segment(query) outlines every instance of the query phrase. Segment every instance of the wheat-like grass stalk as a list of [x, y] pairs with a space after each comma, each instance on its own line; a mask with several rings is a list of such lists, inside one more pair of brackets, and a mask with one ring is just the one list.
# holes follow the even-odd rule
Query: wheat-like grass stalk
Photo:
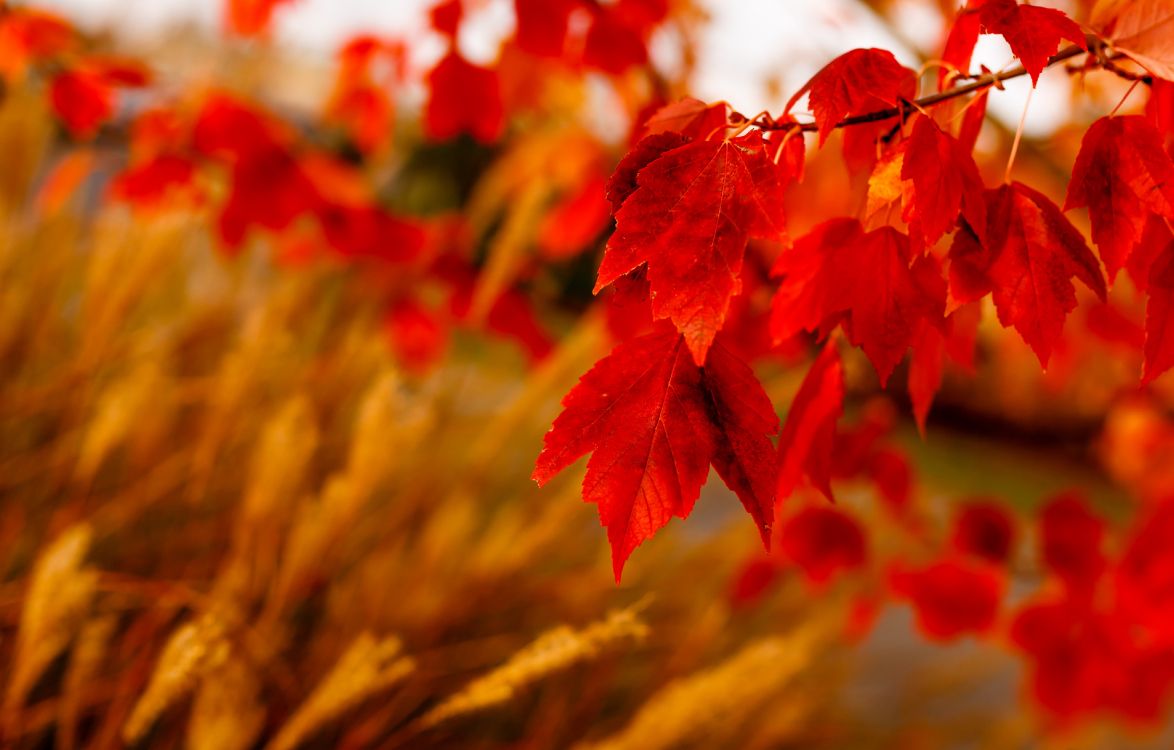
[[809, 625], [786, 637], [772, 637], [753, 642], [718, 665], [670, 683], [645, 703], [625, 729], [597, 744], [580, 746], [582, 750], [651, 750], [674, 747], [688, 740], [695, 741], [717, 728], [738, 724], [795, 678], [810, 662], [819, 636], [815, 626]]
[[292, 750], [315, 732], [364, 700], [404, 679], [415, 669], [415, 661], [409, 657], [401, 656], [402, 645], [399, 639], [394, 637], [377, 638], [365, 631], [355, 639], [333, 668], [289, 719], [267, 746], [267, 750]]
[[595, 657], [605, 649], [623, 640], [640, 640], [647, 636], [649, 629], [637, 616], [637, 606], [611, 613], [604, 619], [578, 630], [564, 625], [548, 631], [512, 656], [506, 663], [477, 679], [433, 708], [419, 720], [420, 728], [431, 728], [454, 717], [479, 711], [508, 702], [521, 690], [553, 674]]
[[191, 750], [246, 750], [254, 746], [265, 724], [266, 710], [261, 698], [261, 685], [251, 665], [245, 659], [231, 658], [207, 673], [201, 680], [193, 701], [191, 715], [187, 727], [187, 747]]
[[209, 612], [183, 625], [172, 634], [162, 651], [146, 688], [136, 703], [123, 727], [122, 735], [125, 742], [131, 744], [141, 738], [159, 716], [171, 706], [190, 692], [204, 675], [224, 664], [231, 657], [231, 646], [228, 636], [228, 626], [223, 616], [216, 612]]
[[88, 620], [82, 627], [77, 638], [64, 679], [58, 723], [58, 747], [62, 750], [70, 750], [77, 746], [77, 729], [82, 703], [82, 695], [88, 683], [99, 675], [117, 625], [117, 618], [111, 615], [104, 615]]
[[76, 634], [90, 608], [96, 589], [97, 575], [94, 570], [81, 567], [90, 546], [92, 534], [89, 524], [72, 525], [41, 553], [33, 569], [29, 589], [25, 597], [5, 703], [6, 709], [13, 709], [22, 703], [47, 666], [67, 647]]
[[290, 500], [300, 484], [318, 443], [318, 431], [315, 425], [312, 406], [306, 397], [300, 394], [291, 397], [266, 424], [254, 456], [243, 510], [245, 522], [250, 525], [266, 523], [282, 507], [281, 502]]
[[88, 421], [75, 473], [81, 485], [88, 484], [105, 458], [138, 427], [143, 414], [152, 408], [152, 404], [158, 401], [167, 384], [157, 360], [145, 359], [124, 377], [116, 381], [104, 390], [99, 397], [93, 417]]

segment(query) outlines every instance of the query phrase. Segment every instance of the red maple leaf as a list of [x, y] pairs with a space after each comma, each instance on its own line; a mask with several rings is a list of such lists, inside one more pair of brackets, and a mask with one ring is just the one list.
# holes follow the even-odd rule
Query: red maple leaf
[[680, 133], [664, 131], [653, 134], [640, 140], [621, 160], [607, 182], [605, 190], [606, 196], [614, 211], [618, 212], [628, 197], [634, 193], [638, 186], [637, 177], [640, 171], [665, 153], [689, 143], [690, 139]]
[[48, 12], [23, 7], [18, 10], [10, 7], [0, 17], [0, 76], [13, 77], [24, 73], [29, 64], [55, 57], [75, 46], [78, 37], [73, 28], [64, 18]]
[[968, 503], [961, 507], [955, 519], [951, 540], [951, 544], [955, 550], [964, 554], [971, 555], [994, 564], [1003, 564], [1010, 558], [1014, 540], [1014, 528], [1010, 514], [1001, 504], [991, 501], [977, 501]]
[[574, 256], [586, 249], [591, 242], [597, 239], [610, 222], [611, 210], [605, 196], [605, 183], [602, 175], [588, 179], [578, 188], [563, 198], [551, 208], [538, 227], [537, 245], [545, 257], [555, 260], [563, 260]]
[[226, 22], [230, 31], [243, 36], [256, 36], [266, 31], [271, 21], [273, 13], [279, 5], [290, 3], [293, 0], [229, 0], [227, 9]]
[[1015, 328], [1045, 366], [1060, 335], [1067, 315], [1077, 306], [1072, 277], [1078, 278], [1103, 301], [1107, 293], [1103, 271], [1082, 236], [1050, 199], [1025, 185], [1016, 182], [987, 191], [988, 219], [985, 245], [980, 245], [971, 232], [959, 231], [951, 248], [950, 295], [960, 302], [973, 301], [991, 292], [1001, 325]]
[[473, 65], [454, 51], [443, 58], [430, 73], [428, 79], [430, 94], [426, 107], [424, 121], [426, 135], [435, 140], [447, 140], [466, 132], [481, 143], [493, 143], [501, 134], [504, 124], [504, 113], [498, 76], [494, 70]]
[[579, 0], [515, 0], [515, 13], [517, 21], [516, 42], [521, 49], [536, 56], [552, 58], [562, 58], [566, 44], [570, 16], [579, 5]]
[[1014, 0], [985, 0], [978, 8], [978, 20], [987, 33], [1002, 35], [1031, 78], [1034, 86], [1049, 59], [1058, 50], [1061, 39], [1067, 39], [1083, 49], [1087, 48], [1085, 37], [1079, 26], [1060, 10], [1019, 4]]
[[626, 21], [619, 15], [606, 9], [607, 6], [596, 5], [595, 16], [587, 33], [584, 45], [583, 62], [587, 65], [612, 75], [618, 75], [633, 67], [644, 64], [647, 60], [647, 48], [645, 39], [641, 30]]
[[126, 201], [140, 208], [152, 208], [160, 205], [171, 195], [192, 185], [196, 172], [196, 164], [191, 160], [178, 155], [160, 154], [135, 164], [119, 174], [111, 184], [110, 192], [113, 197]]
[[867, 540], [859, 523], [851, 516], [837, 508], [807, 506], [788, 518], [782, 525], [779, 542], [779, 554], [799, 566], [810, 582], [819, 585], [828, 583], [839, 573], [859, 569], [867, 560]]
[[850, 341], [864, 350], [884, 383], [913, 341], [921, 320], [941, 326], [945, 300], [945, 287], [936, 260], [924, 255], [911, 262], [908, 237], [890, 226], [866, 233], [855, 219], [834, 219], [817, 227], [780, 255], [773, 272], [782, 279], [773, 303], [772, 332], [778, 341], [802, 331], [826, 330], [841, 318]]
[[891, 572], [891, 585], [897, 595], [911, 601], [915, 611], [918, 628], [928, 639], [944, 641], [969, 633], [987, 631], [994, 625], [1005, 585], [1003, 577], [997, 569], [987, 563], [960, 558], [947, 558], [920, 568], [909, 569], [898, 566]]
[[1041, 513], [1041, 555], [1047, 568], [1058, 577], [1073, 591], [1087, 591], [1094, 587], [1107, 566], [1106, 559], [1101, 547], [1106, 531], [1105, 522], [1089, 510], [1082, 496], [1075, 492], [1068, 492], [1051, 499]]
[[[961, 74], [968, 74], [972, 55], [981, 31], [981, 26], [978, 13], [973, 8], [967, 7], [959, 11], [951, 26], [943, 48], [942, 60]], [[943, 90], [950, 78], [951, 68], [944, 66], [940, 69], [938, 81], [939, 90]]]
[[385, 314], [384, 327], [401, 364], [408, 370], [418, 373], [425, 372], [438, 362], [447, 348], [449, 331], [436, 313], [414, 298], [406, 297], [392, 304]]
[[1146, 306], [1143, 381], [1148, 383], [1174, 365], [1174, 237], [1171, 237], [1150, 268], [1148, 282], [1148, 298]]
[[790, 407], [779, 440], [779, 474], [776, 494], [779, 499], [788, 498], [804, 479], [823, 493], [829, 500], [833, 498], [830, 482], [832, 473], [837, 421], [842, 414], [845, 391], [842, 364], [833, 341], [829, 342], [811, 366]]
[[65, 71], [54, 76], [50, 88], [50, 101], [56, 113], [71, 134], [76, 138], [92, 138], [101, 125], [109, 119], [114, 110], [114, 93], [112, 87], [99, 72], [84, 68]]
[[1106, 39], [1110, 39], [1114, 50], [1122, 52], [1144, 67], [1160, 79], [1174, 80], [1174, 46], [1171, 42], [1171, 33], [1174, 29], [1174, 8], [1168, 0], [1111, 0], [1094, 4], [1090, 24], [1102, 32]]
[[931, 118], [923, 116], [917, 119], [908, 140], [901, 172], [901, 179], [911, 181], [913, 185], [912, 196], [904, 211], [904, 217], [907, 222], [917, 221], [927, 244], [932, 244], [952, 227], [960, 212], [966, 220], [981, 235], [985, 231], [986, 211], [983, 183], [971, 153], [957, 140], [941, 130]]
[[769, 538], [774, 505], [772, 446], [769, 438], [777, 429], [777, 419], [770, 401], [748, 366], [719, 344], [715, 345], [704, 368], [696, 366], [681, 335], [663, 323], [655, 332], [622, 344], [585, 374], [563, 401], [564, 409], [546, 437], [532, 477], [541, 485], [586, 453], [591, 452], [583, 487], [584, 500], [596, 504], [612, 548], [613, 568], [618, 582], [624, 563], [634, 549], [676, 515], [683, 518], [690, 514], [711, 464], [755, 519], [765, 544]]
[[704, 139], [720, 129], [728, 123], [730, 109], [728, 104], [724, 102], [709, 104], [693, 98], [685, 98], [658, 108], [645, 123], [645, 134], [650, 135], [667, 132], [677, 133], [697, 139]]
[[838, 122], [847, 116], [863, 114], [897, 105], [902, 100], [912, 100], [916, 95], [917, 77], [915, 72], [901, 65], [889, 51], [873, 48], [852, 50], [832, 60], [791, 97], [785, 111], [789, 112], [802, 95], [809, 92], [809, 101], [818, 129], [820, 146], [824, 143]]
[[462, 20], [463, 12], [462, 0], [441, 0], [430, 9], [429, 16], [432, 28], [443, 35], [451, 39], [456, 37]]
[[1126, 262], [1134, 247], [1140, 240], [1150, 211], [1174, 220], [1174, 163], [1163, 147], [1162, 136], [1142, 115], [1104, 117], [1096, 121], [1085, 134], [1073, 170], [1064, 209], [1088, 206], [1092, 227], [1092, 234], [1111, 279]]
[[[740, 275], [747, 241], [752, 237], [774, 240], [783, 238], [782, 194], [778, 169], [766, 153], [761, 135], [757, 132], [729, 141], [693, 141], [659, 154], [636, 172], [636, 189], [626, 196], [616, 214], [616, 230], [608, 243], [595, 286], [596, 293], [625, 274], [647, 263], [654, 318], [670, 318], [683, 334], [696, 363], [703, 364], [708, 350], [726, 317], [730, 301], [741, 289]], [[608, 193], [613, 202], [625, 191], [617, 189], [619, 169]], [[641, 142], [669, 139], [680, 136], [661, 134]], [[626, 175], [632, 170], [620, 164]], [[645, 153], [639, 143], [636, 150]]]

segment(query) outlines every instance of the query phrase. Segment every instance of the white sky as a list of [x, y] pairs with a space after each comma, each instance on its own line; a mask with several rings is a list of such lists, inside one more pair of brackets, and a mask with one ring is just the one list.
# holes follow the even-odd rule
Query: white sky
[[[694, 95], [705, 100], [725, 99], [748, 115], [765, 109], [777, 113], [788, 96], [828, 60], [852, 48], [876, 46], [891, 50], [901, 62], [915, 68], [919, 56], [911, 51], [911, 44], [921, 48], [924, 57], [935, 53], [943, 21], [921, 3], [907, 2], [900, 14], [901, 39], [895, 39], [868, 9], [853, 0], [700, 0], [712, 17], [698, 49], [698, 70], [691, 87]], [[277, 12], [274, 34], [278, 42], [324, 56], [349, 37], [360, 32], [427, 40], [424, 12], [436, 0], [297, 0]], [[213, 30], [218, 28], [222, 0], [38, 0], [32, 4], [57, 10], [92, 28], [108, 28], [130, 36], [148, 35], [169, 24], [188, 22]], [[498, 40], [510, 31], [512, 16], [510, 0], [486, 0], [484, 8], [471, 19], [461, 37], [462, 48], [473, 59], [485, 60], [493, 57]], [[1027, 136], [1042, 136], [1051, 132], [1069, 116], [1069, 82], [1063, 74], [1045, 74], [1032, 99], [1025, 128]], [[992, 93], [990, 111], [1011, 128], [1017, 125], [1030, 85], [1025, 77], [1006, 83], [1007, 91]], [[974, 62], [998, 70], [1012, 58], [1000, 37], [982, 37]], [[439, 54], [440, 44], [435, 38], [421, 46], [424, 57]], [[777, 78], [777, 92], [772, 96], [768, 81]]]

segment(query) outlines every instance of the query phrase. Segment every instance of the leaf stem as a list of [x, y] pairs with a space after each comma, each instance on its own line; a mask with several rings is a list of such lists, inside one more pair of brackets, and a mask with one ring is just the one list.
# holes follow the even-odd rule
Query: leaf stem
[[1028, 92], [1010, 151], [1004, 175], [1004, 183], [1010, 183], [1012, 169], [1022, 137], [1027, 114], [1030, 107], [1032, 96], [1035, 89], [1031, 88]]

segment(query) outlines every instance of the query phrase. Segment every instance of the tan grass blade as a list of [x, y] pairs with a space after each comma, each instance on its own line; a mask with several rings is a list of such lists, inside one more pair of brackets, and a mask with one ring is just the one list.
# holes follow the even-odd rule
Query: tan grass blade
[[578, 630], [564, 625], [550, 630], [516, 653], [503, 665], [474, 681], [432, 709], [419, 720], [420, 728], [430, 728], [454, 717], [475, 712], [508, 702], [521, 690], [548, 676], [595, 657], [605, 649], [625, 640], [641, 640], [648, 635], [648, 628], [636, 615], [637, 606], [609, 614], [605, 619]]
[[367, 632], [358, 636], [332, 669], [291, 717], [268, 745], [266, 750], [292, 750], [315, 732], [364, 700], [401, 681], [415, 669], [415, 662], [409, 657], [401, 656], [402, 644], [395, 636], [379, 639]]
[[210, 612], [178, 628], [171, 636], [161, 653], [147, 687], [136, 703], [122, 731], [124, 741], [130, 744], [142, 737], [158, 717], [171, 706], [190, 692], [204, 675], [221, 666], [230, 658], [231, 650], [226, 622], [218, 613]]
[[261, 699], [261, 685], [249, 662], [239, 658], [231, 658], [202, 677], [194, 699], [187, 734], [187, 747], [191, 750], [246, 750], [253, 747], [265, 724], [266, 711]]
[[79, 632], [65, 677], [58, 721], [57, 747], [63, 750], [71, 750], [77, 746], [77, 728], [82, 708], [82, 695], [89, 683], [100, 675], [118, 622], [116, 617], [108, 614], [87, 621]]
[[97, 573], [81, 566], [89, 548], [93, 534], [88, 524], [78, 524], [69, 528], [44, 550], [34, 566], [30, 586], [25, 598], [5, 703], [6, 710], [10, 710], [21, 704], [46, 667], [67, 647], [76, 634], [89, 610], [96, 589]]
[[716, 729], [740, 722], [788, 684], [809, 664], [819, 635], [816, 627], [809, 625], [788, 637], [763, 639], [749, 645], [718, 665], [670, 683], [647, 701], [624, 730], [598, 744], [581, 746], [582, 750], [623, 750], [627, 748], [646, 750], [674, 747], [688, 740], [694, 743]]

